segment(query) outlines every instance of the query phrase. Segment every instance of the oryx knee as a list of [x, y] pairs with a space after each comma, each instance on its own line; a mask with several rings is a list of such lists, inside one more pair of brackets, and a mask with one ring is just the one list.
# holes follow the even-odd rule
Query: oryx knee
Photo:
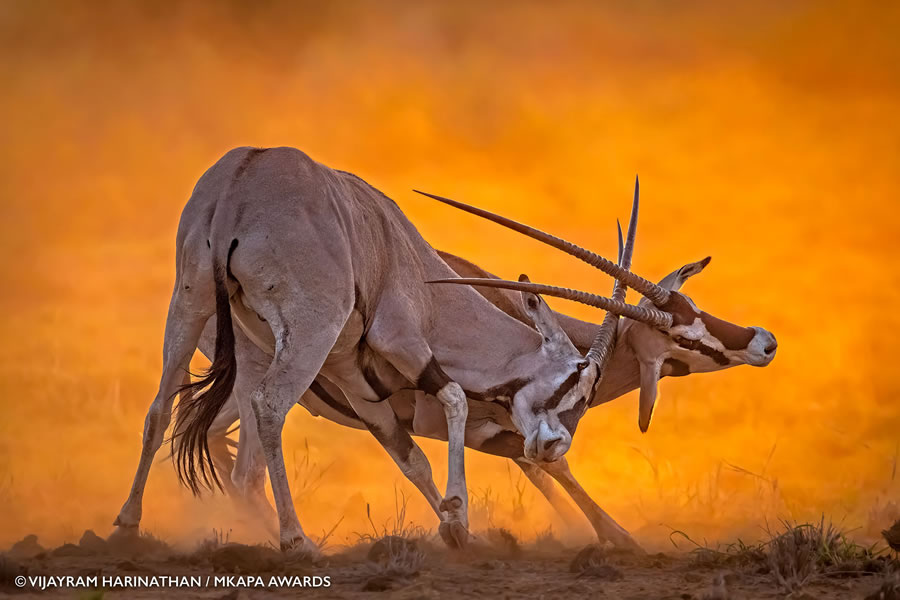
[[467, 417], [468, 407], [465, 394], [460, 385], [455, 382], [450, 382], [443, 386], [436, 395], [443, 406], [448, 420], [464, 419]]

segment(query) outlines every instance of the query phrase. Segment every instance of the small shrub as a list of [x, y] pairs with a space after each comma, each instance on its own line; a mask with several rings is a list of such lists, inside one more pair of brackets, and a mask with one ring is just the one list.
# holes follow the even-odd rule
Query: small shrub
[[373, 564], [378, 575], [392, 577], [410, 578], [418, 575], [425, 562], [425, 554], [419, 547], [417, 540], [394, 536], [387, 536], [376, 541], [372, 546], [368, 555], [369, 561]]

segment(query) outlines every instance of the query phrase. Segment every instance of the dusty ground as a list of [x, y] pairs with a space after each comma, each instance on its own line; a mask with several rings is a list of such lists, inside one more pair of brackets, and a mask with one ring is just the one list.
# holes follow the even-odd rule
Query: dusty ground
[[[578, 597], [678, 599], [823, 598], [897, 598], [877, 595], [892, 564], [885, 556], [869, 563], [862, 569], [879, 573], [820, 576], [790, 597], [779, 589], [772, 574], [763, 564], [736, 560], [712, 560], [697, 553], [637, 556], [593, 547], [584, 550], [566, 548], [554, 540], [521, 548], [514, 540], [485, 535], [464, 553], [451, 553], [428, 540], [413, 542], [397, 537], [389, 548], [383, 542], [364, 542], [352, 548], [338, 549], [316, 563], [286, 557], [270, 547], [207, 542], [191, 553], [181, 553], [152, 538], [107, 542], [87, 532], [78, 545], [70, 544], [51, 550], [41, 549], [37, 540], [25, 538], [0, 558], [0, 596], [20, 598], [156, 598], [161, 596], [230, 599], [291, 597], [348, 598], [378, 595], [388, 598], [484, 597], [489, 598], [573, 598]], [[14, 579], [19, 575], [30, 577], [44, 575], [84, 577], [193, 576], [202, 578], [199, 586], [175, 589], [121, 587], [111, 588], [94, 587], [35, 590], [30, 584], [16, 589]], [[272, 576], [330, 577], [331, 587], [270, 586]], [[264, 585], [257, 587], [250, 577], [261, 576]], [[215, 579], [233, 577], [232, 581], [215, 583]], [[242, 575], [244, 588], [236, 587]]]

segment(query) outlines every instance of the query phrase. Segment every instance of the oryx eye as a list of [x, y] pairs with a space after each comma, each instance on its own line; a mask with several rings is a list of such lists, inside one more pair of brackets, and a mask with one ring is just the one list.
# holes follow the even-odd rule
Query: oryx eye
[[576, 367], [579, 372], [583, 371], [589, 364], [588, 360], [584, 360], [577, 363]]

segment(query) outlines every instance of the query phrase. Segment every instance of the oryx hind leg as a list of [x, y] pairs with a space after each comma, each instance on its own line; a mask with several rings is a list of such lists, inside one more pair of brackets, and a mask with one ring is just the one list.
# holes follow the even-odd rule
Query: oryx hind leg
[[640, 552], [644, 552], [628, 532], [612, 519], [587, 493], [574, 477], [569, 468], [566, 458], [562, 458], [552, 463], [539, 463], [540, 467], [554, 478], [570, 496], [589, 520], [600, 541], [608, 541], [619, 547], [632, 549]]
[[442, 498], [433, 480], [431, 467], [427, 457], [400, 422], [390, 402], [369, 402], [365, 400], [348, 396], [348, 401], [366, 427], [392, 458], [406, 477], [423, 495], [441, 521], [445, 520], [441, 508]]
[[[278, 537], [278, 523], [275, 511], [266, 497], [265, 488], [266, 465], [258, 435], [255, 417], [250, 406], [250, 394], [259, 383], [258, 379], [252, 386], [242, 385], [240, 371], [233, 393], [211, 426], [208, 435], [211, 456], [226, 494], [233, 500], [236, 507], [247, 520], [258, 524], [277, 541]], [[236, 444], [227, 435], [239, 426], [239, 439]], [[240, 413], [250, 416], [239, 418]], [[236, 452], [231, 454], [234, 447]]]
[[223, 486], [223, 490], [227, 495], [237, 497], [238, 491], [231, 482], [231, 474], [234, 468], [235, 456], [231, 450], [238, 445], [227, 435], [233, 431], [239, 416], [236, 399], [233, 393], [220, 411], [211, 425], [207, 433], [210, 455], [215, 469]]
[[528, 479], [541, 493], [563, 520], [567, 527], [572, 528], [578, 523], [579, 518], [576, 512], [556, 486], [552, 477], [544, 470], [523, 458], [519, 458], [512, 461], [521, 469]]
[[163, 369], [157, 393], [145, 418], [141, 455], [130, 492], [114, 523], [120, 529], [137, 530], [142, 514], [142, 498], [153, 460], [163, 441], [165, 432], [170, 423], [174, 400], [180, 386], [189, 380], [188, 372], [189, 364], [206, 321], [214, 311], [211, 277], [209, 283], [208, 290], [204, 290], [202, 277], [194, 270], [190, 279], [180, 274], [176, 282], [168, 313], [165, 330], [163, 357]]
[[[218, 471], [226, 493], [233, 499], [238, 509], [250, 519], [261, 524], [268, 533], [278, 539], [277, 515], [266, 497], [265, 489], [266, 465], [258, 435], [256, 419], [250, 403], [251, 394], [258, 387], [270, 364], [272, 358], [257, 347], [243, 332], [239, 327], [235, 327], [235, 354], [238, 367], [234, 388], [230, 397], [217, 416], [207, 434], [214, 463]], [[215, 341], [214, 316], [204, 331], [198, 348], [207, 356], [212, 356]], [[232, 459], [230, 448], [234, 445], [226, 435], [239, 424], [237, 450], [236, 455]]]
[[314, 380], [337, 339], [349, 312], [349, 306], [344, 314], [338, 314], [340, 310], [333, 304], [327, 305], [330, 310], [318, 309], [307, 314], [304, 305], [286, 306], [265, 303], [256, 310], [269, 322], [277, 342], [274, 356], [262, 380], [250, 397], [250, 404], [256, 423], [259, 440], [267, 466], [278, 515], [280, 548], [284, 551], [315, 555], [319, 549], [304, 533], [294, 507], [285, 467], [282, 443], [282, 431], [286, 415]]

